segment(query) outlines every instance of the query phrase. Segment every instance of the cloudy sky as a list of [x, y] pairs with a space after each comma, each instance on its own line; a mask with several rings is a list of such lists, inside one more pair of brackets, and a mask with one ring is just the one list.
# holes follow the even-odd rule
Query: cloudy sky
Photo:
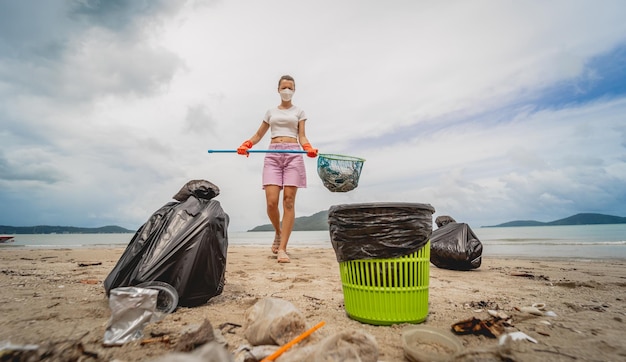
[[[309, 188], [298, 191], [296, 216], [307, 216], [336, 204], [399, 201], [432, 204], [436, 216], [447, 215], [476, 227], [523, 219], [551, 221], [585, 211], [626, 217], [626, 26], [624, 1], [334, 1], [240, 0], [192, 1], [0, 0], [0, 226], [65, 225], [88, 227], [118, 225], [135, 230], [191, 179], [206, 179], [222, 189], [217, 199], [231, 218], [229, 231], [242, 231], [267, 222], [261, 179], [263, 155], [208, 154], [207, 149], [234, 149], [256, 131], [266, 110], [280, 102], [276, 89], [278, 77], [288, 73], [296, 78], [294, 102], [307, 112], [307, 138], [322, 152], [366, 158], [358, 189], [347, 193], [333, 193], [325, 189], [316, 173], [316, 160], [306, 158]], [[269, 134], [254, 148], [267, 148]]]

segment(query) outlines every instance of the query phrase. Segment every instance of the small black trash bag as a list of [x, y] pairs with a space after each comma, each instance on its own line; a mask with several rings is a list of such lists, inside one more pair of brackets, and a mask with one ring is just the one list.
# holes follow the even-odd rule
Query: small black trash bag
[[[440, 268], [456, 270], [467, 270], [479, 268], [481, 264], [482, 254], [483, 249], [482, 244], [468, 225], [464, 223], [457, 223], [451, 217], [446, 217], [439, 228], [433, 231], [430, 238], [431, 243], [430, 260], [434, 265]], [[439, 226], [439, 216], [436, 221]]]
[[338, 262], [369, 259], [394, 258], [410, 254], [420, 249], [427, 244], [429, 236], [432, 230], [432, 215], [436, 210], [428, 204], [398, 202], [394, 203], [375, 203], [349, 204], [330, 206], [328, 218], [331, 243], [335, 251]]
[[437, 227], [441, 227], [449, 223], [456, 223], [456, 220], [451, 217], [452, 216], [443, 215], [442, 216], [438, 216], [435, 220]]
[[219, 188], [210, 182], [202, 180], [191, 180], [174, 196], [179, 202], [169, 202], [154, 213], [137, 231], [113, 269], [104, 281], [104, 287], [108, 296], [112, 289], [119, 287], [136, 286], [142, 283], [154, 281], [164, 282], [174, 287], [179, 295], [178, 306], [192, 307], [205, 303], [211, 298], [223, 292], [228, 242], [227, 231], [229, 217], [223, 210], [219, 202], [211, 199], [219, 194]]

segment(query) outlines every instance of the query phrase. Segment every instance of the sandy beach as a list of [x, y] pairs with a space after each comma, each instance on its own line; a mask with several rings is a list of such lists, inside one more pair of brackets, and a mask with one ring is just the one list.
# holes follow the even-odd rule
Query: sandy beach
[[[295, 348], [306, 346], [341, 331], [353, 330], [367, 333], [375, 337], [379, 361], [405, 361], [400, 333], [405, 325], [377, 326], [357, 322], [346, 316], [338, 264], [333, 249], [295, 248], [290, 250], [291, 264], [278, 264], [268, 248], [232, 246], [228, 249], [226, 284], [222, 294], [211, 299], [207, 304], [193, 308], [179, 308], [159, 322], [151, 323], [144, 328], [144, 338], [118, 347], [107, 347], [102, 344], [105, 329], [111, 313], [102, 283], [125, 249], [38, 249], [0, 248], [0, 344], [10, 343], [17, 346], [36, 345], [39, 351], [47, 351], [48, 360], [113, 361], [148, 361], [171, 352], [183, 331], [206, 320], [222, 335], [231, 353], [247, 343], [243, 328], [246, 310], [263, 298], [272, 297], [289, 301], [302, 312], [311, 327], [321, 321], [327, 323]], [[626, 327], [626, 260], [484, 258], [481, 268], [471, 271], [453, 271], [430, 266], [428, 319], [422, 324], [447, 330], [455, 323], [473, 318], [489, 320], [491, 316], [486, 310], [496, 310], [511, 317], [505, 331], [521, 331], [536, 341], [520, 340], [498, 347], [498, 339], [477, 333], [458, 335], [465, 351], [454, 359], [460, 361], [488, 360], [537, 361], [617, 361], [626, 359], [626, 346], [623, 342], [623, 332]], [[544, 305], [542, 316], [526, 312], [525, 307]]]

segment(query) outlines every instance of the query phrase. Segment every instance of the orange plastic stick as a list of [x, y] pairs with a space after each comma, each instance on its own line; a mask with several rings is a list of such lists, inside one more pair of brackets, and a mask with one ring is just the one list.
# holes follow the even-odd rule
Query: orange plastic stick
[[268, 357], [264, 358], [261, 362], [273, 361], [281, 355], [286, 351], [302, 340], [306, 338], [318, 329], [322, 327], [326, 323], [323, 321], [306, 331], [301, 334], [281, 347]]

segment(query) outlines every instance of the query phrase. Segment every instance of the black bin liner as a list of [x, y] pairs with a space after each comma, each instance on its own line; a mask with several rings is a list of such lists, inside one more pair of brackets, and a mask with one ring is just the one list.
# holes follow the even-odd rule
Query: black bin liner
[[230, 218], [223, 210], [219, 202], [210, 198], [219, 194], [219, 188], [205, 180], [194, 180], [187, 183], [175, 197], [180, 202], [169, 202], [154, 213], [145, 224], [140, 227], [113, 269], [104, 281], [104, 287], [108, 296], [112, 289], [119, 287], [134, 286], [145, 282], [156, 281], [164, 282], [174, 287], [179, 295], [178, 306], [192, 307], [205, 303], [211, 298], [222, 293], [224, 285], [228, 242], [227, 229]]
[[440, 227], [432, 232], [430, 239], [431, 243], [430, 261], [439, 268], [457, 270], [467, 270], [479, 268], [481, 264], [483, 247], [480, 241], [471, 229], [467, 223], [459, 223], [452, 221], [444, 224]]
[[428, 242], [428, 238], [432, 230], [432, 215], [436, 210], [428, 204], [397, 202], [399, 203], [370, 203], [335, 205], [330, 207], [328, 215], [330, 238], [338, 262], [354, 260], [389, 258], [394, 258], [410, 254], [420, 249]]

